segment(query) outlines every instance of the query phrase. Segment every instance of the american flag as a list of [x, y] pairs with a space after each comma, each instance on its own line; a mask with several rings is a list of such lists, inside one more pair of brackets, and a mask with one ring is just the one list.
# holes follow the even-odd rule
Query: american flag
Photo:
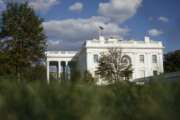
[[100, 31], [101, 30], [103, 30], [105, 29], [101, 26], [99, 26]]

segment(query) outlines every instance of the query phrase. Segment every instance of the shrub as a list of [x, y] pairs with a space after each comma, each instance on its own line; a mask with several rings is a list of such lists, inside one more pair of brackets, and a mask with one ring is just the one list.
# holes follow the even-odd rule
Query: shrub
[[25, 80], [24, 82], [15, 80], [12, 75], [12, 77], [0, 77], [0, 115], [1, 119], [6, 120], [60, 120], [58, 119], [65, 120], [112, 120], [116, 119], [121, 120], [167, 120], [171, 119], [176, 120], [180, 120], [180, 101], [180, 82], [174, 83], [168, 83], [164, 81], [160, 80], [152, 81], [148, 84], [141, 86], [125, 81], [114, 84], [107, 86], [97, 86], [93, 84], [86, 84], [82, 82], [70, 83], [63, 82], [61, 83], [55, 81], [49, 84], [46, 83], [46, 81], [32, 81], [30, 82]]

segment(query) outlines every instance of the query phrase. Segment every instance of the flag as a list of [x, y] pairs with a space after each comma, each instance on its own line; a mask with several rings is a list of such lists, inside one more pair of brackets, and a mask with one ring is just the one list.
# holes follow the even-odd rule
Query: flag
[[101, 26], [99, 26], [100, 30], [104, 30], [105, 29]]

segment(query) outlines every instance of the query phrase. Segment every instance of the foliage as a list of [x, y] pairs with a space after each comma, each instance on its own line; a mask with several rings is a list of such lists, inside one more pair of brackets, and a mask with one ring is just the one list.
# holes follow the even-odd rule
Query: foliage
[[125, 79], [126, 80], [130, 80], [130, 78], [131, 78], [133, 73], [132, 66], [133, 65], [129, 65], [126, 69], [122, 71], [122, 74]]
[[[46, 44], [45, 38], [46, 38], [44, 34], [42, 25], [42, 21], [35, 13], [31, 7], [29, 7], [27, 3], [19, 4], [21, 3], [14, 3], [8, 2], [7, 4], [7, 8], [2, 14], [2, 21], [0, 39], [0, 61], [6, 61], [6, 65], [2, 66], [6, 69], [12, 72], [14, 71], [18, 76], [22, 76], [23, 72], [30, 68], [33, 65], [42, 61], [45, 57], [45, 42]], [[12, 71], [8, 69], [13, 69]]]
[[122, 56], [122, 53], [120, 49], [113, 48], [109, 50], [108, 53], [104, 54], [102, 54], [101, 59], [100, 57], [99, 62], [96, 73], [98, 76], [99, 74], [101, 78], [109, 81], [110, 82], [118, 82], [119, 80], [123, 80], [124, 78], [124, 77], [128, 79], [129, 79], [129, 77], [132, 73], [131, 64], [128, 58], [124, 58], [126, 57]]
[[180, 71], [180, 50], [179, 50], [165, 54], [165, 59], [164, 64], [165, 68], [165, 72], [175, 72]]
[[86, 71], [84, 74], [84, 80], [83, 78], [84, 82], [91, 84], [96, 84], [95, 81], [95, 79], [89, 71]]
[[64, 120], [112, 120], [116, 119], [121, 120], [167, 120], [171, 119], [176, 120], [180, 119], [179, 111], [180, 113], [180, 82], [178, 81], [175, 83], [168, 83], [162, 80], [155, 80], [143, 86], [139, 86], [133, 83], [127, 81], [123, 81], [119, 83], [108, 86], [96, 86], [96, 85], [80, 83], [72, 84], [53, 82], [49, 85], [44, 81], [18, 82], [11, 77], [0, 77], [0, 115], [1, 119], [6, 120], [59, 120], [59, 119]]
[[46, 80], [46, 66], [44, 65], [39, 64], [37, 65], [32, 67], [28, 69], [26, 69], [26, 71], [24, 71], [23, 75], [25, 80], [26, 79], [29, 81], [35, 81], [40, 80], [41, 81]]
[[6, 74], [13, 74], [14, 71], [16, 71], [12, 68], [11, 67], [8, 63], [9, 58], [10, 60], [9, 56], [7, 56], [4, 52], [0, 51], [0, 76]]

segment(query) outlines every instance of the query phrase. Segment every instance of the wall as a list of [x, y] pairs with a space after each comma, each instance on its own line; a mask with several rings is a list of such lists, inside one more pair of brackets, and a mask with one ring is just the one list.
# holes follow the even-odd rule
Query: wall
[[[111, 39], [106, 39], [103, 37], [101, 35], [99, 39], [87, 40], [79, 52], [68, 52], [62, 53], [61, 51], [47, 54], [47, 60], [50, 61], [62, 61], [60, 60], [69, 61], [74, 58], [77, 62], [77, 67], [81, 74], [82, 75], [83, 75], [85, 71], [89, 71], [93, 76], [95, 76], [95, 72], [97, 68], [98, 64], [99, 63], [94, 63], [94, 57], [93, 59], [94, 54], [97, 54], [100, 58], [101, 54], [101, 53], [106, 52], [111, 48], [120, 48], [122, 51], [122, 55], [127, 55], [131, 58], [133, 71], [133, 80], [139, 78], [152, 76], [153, 74], [153, 70], [157, 70], [159, 74], [164, 72], [163, 63], [163, 52], [164, 46], [163, 48], [162, 42], [150, 40], [151, 39], [147, 37], [146, 36], [144, 41], [137, 41], [133, 40], [125, 41], [121, 41], [116, 39], [110, 38]], [[152, 55], [157, 55], [157, 64], [153, 64], [152, 61]], [[144, 55], [145, 59], [144, 63], [140, 63], [139, 57], [140, 55]]]
[[85, 48], [82, 48], [78, 54], [77, 59], [77, 68], [79, 72], [80, 72], [82, 77], [83, 77], [84, 74], [87, 69], [87, 53]]
[[[117, 41], [115, 38], [114, 42], [112, 38], [110, 42], [107, 40], [101, 38], [101, 40], [96, 40], [96, 39], [89, 41], [86, 42], [87, 56], [87, 70], [90, 71], [93, 76], [95, 76], [95, 72], [97, 68], [98, 64], [93, 62], [95, 61], [93, 59], [94, 54], [101, 56], [101, 53], [106, 52], [111, 48], [120, 48], [122, 51], [122, 55], [127, 55], [131, 58], [133, 71], [133, 80], [139, 78], [153, 76], [153, 72], [154, 70], [158, 71], [159, 74], [164, 72], [163, 63], [163, 48], [164, 48], [161, 42], [153, 41], [152, 41], [148, 38], [145, 39], [145, 41]], [[157, 64], [152, 63], [152, 55], [156, 55], [157, 57]], [[139, 57], [140, 55], [144, 55], [144, 63], [140, 63]]]

